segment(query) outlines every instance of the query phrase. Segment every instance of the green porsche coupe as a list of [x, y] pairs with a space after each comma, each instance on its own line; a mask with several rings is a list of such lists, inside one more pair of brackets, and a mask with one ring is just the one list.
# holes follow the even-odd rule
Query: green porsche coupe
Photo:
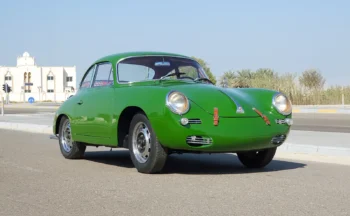
[[248, 168], [262, 168], [271, 162], [278, 147], [283, 144], [289, 133], [292, 122], [292, 105], [289, 99], [283, 94], [274, 90], [251, 88], [223, 88], [214, 85], [198, 62], [191, 58], [183, 55], [159, 52], [131, 52], [110, 55], [97, 60], [89, 67], [82, 78], [77, 93], [65, 101], [56, 112], [53, 123], [53, 138], [58, 139], [61, 152], [64, 157], [68, 159], [83, 158], [87, 146], [104, 146], [114, 148], [125, 148], [129, 150], [132, 161], [139, 173], [154, 173], [161, 172], [166, 162], [168, 155], [175, 153], [236, 153], [241, 163]]

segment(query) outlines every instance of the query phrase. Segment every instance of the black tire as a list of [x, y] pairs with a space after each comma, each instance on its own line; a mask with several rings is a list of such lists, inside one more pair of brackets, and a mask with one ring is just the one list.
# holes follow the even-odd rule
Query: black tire
[[253, 151], [237, 153], [238, 158], [242, 164], [248, 168], [262, 168], [269, 164], [273, 159], [275, 155], [276, 151], [277, 148], [268, 148], [270, 149], [266, 149], [257, 151]]
[[67, 159], [78, 159], [83, 158], [86, 149], [86, 145], [83, 144], [79, 142], [73, 141], [72, 140], [72, 145], [69, 151], [65, 150], [63, 139], [62, 140], [63, 135], [63, 131], [66, 124], [70, 123], [68, 118], [64, 116], [61, 120], [60, 122], [59, 129], [59, 144], [62, 155]]
[[[128, 142], [129, 151], [131, 159], [134, 165], [138, 172], [150, 174], [155, 173], [161, 172], [166, 162], [168, 155], [163, 147], [159, 142], [157, 137], [149, 121], [145, 115], [141, 113], [137, 113], [133, 118], [130, 125], [129, 129]], [[134, 148], [133, 142], [138, 140], [133, 134], [135, 128], [139, 124], [144, 124], [147, 128], [150, 134], [150, 139], [149, 146], [150, 148], [149, 155], [146, 160], [146, 162], [140, 162], [138, 159], [137, 153], [134, 153], [134, 150], [138, 152], [138, 148]], [[137, 133], [143, 137], [144, 137], [142, 133]], [[148, 139], [143, 139], [146, 140]]]

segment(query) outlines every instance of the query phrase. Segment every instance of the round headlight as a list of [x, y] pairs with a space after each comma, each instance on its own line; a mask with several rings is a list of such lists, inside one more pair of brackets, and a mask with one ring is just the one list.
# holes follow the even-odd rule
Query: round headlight
[[184, 94], [181, 93], [176, 91], [169, 92], [166, 98], [166, 104], [170, 109], [173, 112], [181, 115], [186, 113], [189, 109], [189, 102], [187, 98]]
[[276, 108], [278, 112], [284, 115], [288, 115], [291, 114], [292, 110], [292, 106], [291, 102], [286, 96], [281, 93], [279, 93], [275, 95], [273, 99], [273, 104], [275, 108]]

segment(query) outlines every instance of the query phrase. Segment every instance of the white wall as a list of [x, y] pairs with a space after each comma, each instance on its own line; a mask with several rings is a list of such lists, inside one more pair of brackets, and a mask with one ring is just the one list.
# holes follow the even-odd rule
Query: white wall
[[[14, 101], [21, 102], [26, 101], [27, 103], [29, 97], [33, 97], [37, 101], [51, 100], [54, 101], [63, 101], [76, 92], [76, 67], [41, 67], [36, 65], [33, 57], [30, 57], [28, 53], [25, 52], [22, 57], [17, 57], [17, 67], [0, 67], [0, 83], [1, 87], [0, 91], [0, 95], [6, 96], [2, 89], [2, 85], [6, 82], [12, 88], [12, 92], [9, 95], [10, 101]], [[5, 75], [11, 75], [11, 80], [5, 80]], [[25, 86], [24, 87], [25, 82], [33, 83], [33, 86]], [[47, 80], [48, 75], [53, 76], [53, 80]], [[75, 91], [71, 93], [69, 87], [73, 87]], [[66, 78], [70, 77], [71, 81]], [[29, 72], [31, 77], [29, 78]], [[26, 75], [26, 81], [25, 79], [25, 73]], [[41, 87], [40, 91], [38, 87]], [[26, 93], [22, 92], [26, 90]], [[23, 91], [22, 86], [24, 86]]]

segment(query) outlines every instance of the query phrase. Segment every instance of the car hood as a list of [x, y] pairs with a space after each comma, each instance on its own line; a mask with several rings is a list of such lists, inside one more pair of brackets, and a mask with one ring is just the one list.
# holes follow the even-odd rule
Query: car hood
[[169, 90], [176, 90], [183, 93], [187, 96], [189, 100], [196, 104], [204, 110], [210, 114], [213, 114], [214, 108], [218, 108], [219, 116], [222, 117], [256, 117], [260, 116], [253, 110], [253, 106], [258, 109], [258, 104], [254, 104], [250, 98], [251, 97], [244, 92], [239, 89], [225, 88], [218, 87], [213, 85], [205, 84], [184, 84], [182, 85], [174, 85], [168, 86]]

